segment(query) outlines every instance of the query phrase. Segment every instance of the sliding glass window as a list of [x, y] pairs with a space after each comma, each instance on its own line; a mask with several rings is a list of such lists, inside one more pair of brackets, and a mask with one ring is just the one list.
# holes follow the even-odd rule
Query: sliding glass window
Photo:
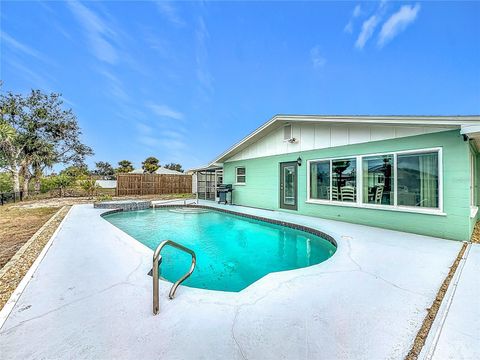
[[356, 202], [356, 158], [347, 158], [349, 159], [332, 160], [332, 189], [331, 200], [335, 201], [352, 202]]
[[313, 199], [330, 200], [330, 160], [325, 161], [313, 162], [310, 163], [310, 198]]
[[421, 153], [401, 154], [397, 154], [397, 204], [400, 206], [406, 206], [430, 208], [439, 208], [439, 179], [438, 156], [438, 151], [434, 152]]
[[363, 203], [367, 204], [390, 205], [394, 205], [394, 157], [392, 153], [387, 155], [372, 156], [362, 157], [363, 178]]
[[[437, 210], [441, 210], [440, 176], [441, 172], [439, 161], [441, 157], [441, 149], [362, 156], [337, 159], [309, 161], [309, 201], [321, 200], [334, 202], [357, 203], [352, 205], [357, 206], [376, 205], [394, 208], [419, 208]], [[361, 182], [357, 180], [357, 176], [361, 177]]]

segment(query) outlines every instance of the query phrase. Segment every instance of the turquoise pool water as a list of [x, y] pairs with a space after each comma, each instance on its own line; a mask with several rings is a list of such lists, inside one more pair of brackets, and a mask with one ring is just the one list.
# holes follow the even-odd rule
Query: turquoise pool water
[[[270, 223], [215, 211], [200, 213], [179, 213], [172, 209], [150, 209], [146, 210], [123, 212], [106, 215], [104, 218], [150, 248], [155, 249], [162, 240], [170, 239], [194, 250], [197, 257], [197, 266], [191, 277], [182, 284], [198, 288], [236, 292], [241, 290], [269, 273], [300, 268], [320, 263], [333, 255], [336, 249], [329, 241], [306, 232]], [[188, 269], [191, 263], [189, 255], [170, 247], [165, 247], [162, 252], [161, 276], [173, 282], [179, 279]]]

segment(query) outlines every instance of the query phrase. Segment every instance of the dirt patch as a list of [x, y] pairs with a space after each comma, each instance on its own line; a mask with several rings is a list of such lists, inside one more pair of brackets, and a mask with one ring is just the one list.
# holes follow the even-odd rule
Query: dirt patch
[[458, 254], [456, 259], [451, 267], [449, 272], [447, 276], [444, 280], [440, 288], [437, 293], [436, 297], [431, 307], [427, 309], [427, 314], [417, 335], [410, 351], [407, 355], [405, 359], [408, 360], [416, 360], [425, 343], [426, 339], [428, 335], [432, 325], [438, 312], [441, 304], [449, 285], [462, 258], [467, 246], [467, 243], [464, 243]]
[[65, 207], [60, 210], [54, 209], [58, 211], [51, 220], [43, 228], [40, 232], [35, 234], [12, 258], [4, 267], [0, 272], [0, 311], [11, 296], [11, 295], [30, 268], [67, 213], [70, 207]]
[[474, 243], [480, 243], [480, 221], [477, 221], [476, 225], [475, 226], [474, 230], [471, 237], [471, 242]]
[[58, 207], [24, 208], [18, 208], [11, 205], [0, 206], [0, 270], [10, 259], [32, 236], [42, 225], [46, 223], [54, 213], [58, 211]]
[[13, 209], [36, 209], [52, 207], [57, 210], [61, 207], [65, 206], [69, 206], [77, 204], [91, 203], [94, 201], [92, 198], [82, 197], [66, 197], [62, 198], [55, 198], [36, 200], [32, 200], [14, 204], [9, 206]]

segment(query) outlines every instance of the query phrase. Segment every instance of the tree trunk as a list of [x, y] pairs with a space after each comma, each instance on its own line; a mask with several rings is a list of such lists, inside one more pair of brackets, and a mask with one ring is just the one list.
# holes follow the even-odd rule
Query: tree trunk
[[34, 187], [35, 193], [35, 194], [39, 194], [41, 189], [41, 181], [40, 177], [35, 177]]
[[41, 178], [43, 174], [43, 173], [42, 169], [38, 166], [35, 166], [34, 169], [34, 179], [35, 177], [34, 186], [34, 190], [35, 194], [39, 194], [40, 193], [41, 185]]
[[28, 197], [29, 189], [30, 176], [26, 174], [25, 176], [24, 174], [23, 185], [23, 198], [27, 198]]
[[19, 170], [15, 167], [13, 171], [12, 169], [13, 186], [13, 190], [15, 193], [19, 193], [20, 191], [20, 183], [19, 174]]
[[22, 161], [20, 173], [22, 174], [23, 178], [23, 198], [27, 198], [28, 196], [29, 188], [29, 184], [31, 177], [31, 173], [30, 173], [28, 168], [28, 164], [26, 160]]

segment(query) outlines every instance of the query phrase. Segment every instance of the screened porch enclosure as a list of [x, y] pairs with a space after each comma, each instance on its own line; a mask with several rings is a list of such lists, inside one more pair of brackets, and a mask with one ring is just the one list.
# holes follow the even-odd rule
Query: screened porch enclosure
[[217, 189], [219, 185], [223, 183], [223, 170], [220, 168], [216, 168], [212, 169], [202, 169], [196, 171], [197, 179], [197, 187], [196, 191], [198, 199], [216, 201], [218, 197]]

